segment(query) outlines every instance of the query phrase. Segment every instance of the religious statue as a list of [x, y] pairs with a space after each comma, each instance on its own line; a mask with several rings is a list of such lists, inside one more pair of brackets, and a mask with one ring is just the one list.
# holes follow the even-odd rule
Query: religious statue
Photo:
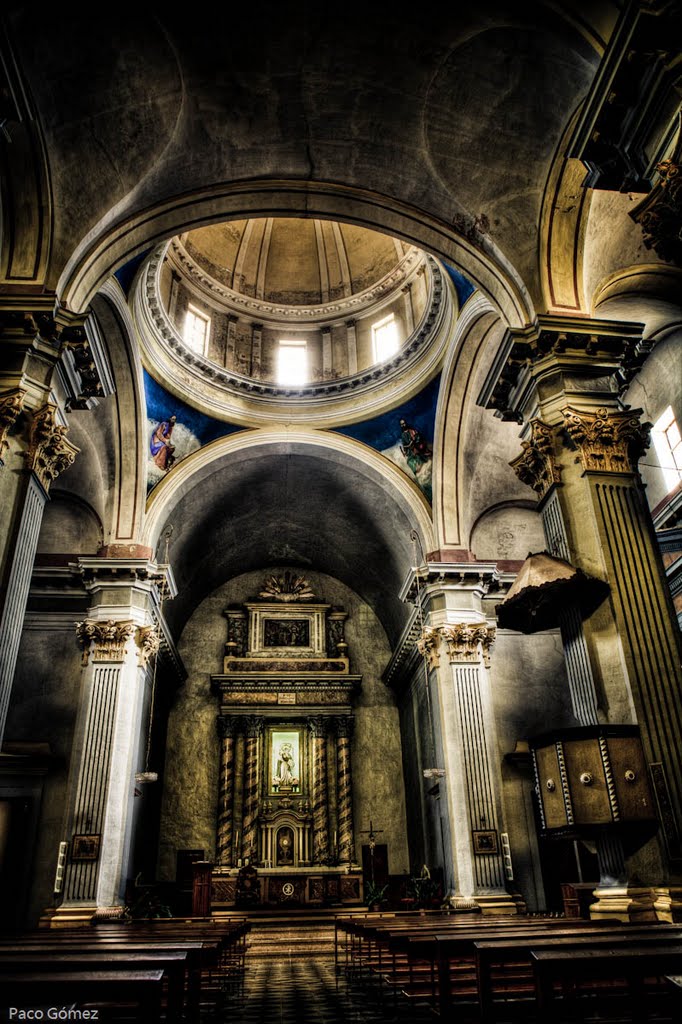
[[166, 471], [170, 469], [175, 460], [174, 454], [175, 448], [170, 439], [176, 422], [176, 416], [172, 415], [168, 420], [160, 422], [155, 429], [152, 435], [150, 445], [150, 450], [154, 463], [161, 469]]
[[276, 770], [273, 783], [281, 788], [289, 788], [297, 785], [299, 780], [294, 774], [295, 765], [293, 751], [293, 745], [289, 742], [283, 742], [280, 747], [276, 765]]

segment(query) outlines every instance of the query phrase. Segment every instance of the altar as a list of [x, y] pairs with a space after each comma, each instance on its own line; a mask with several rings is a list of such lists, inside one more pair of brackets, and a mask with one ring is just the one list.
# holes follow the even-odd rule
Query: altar
[[215, 907], [235, 905], [238, 873], [246, 864], [256, 867], [262, 904], [358, 902], [362, 896], [354, 830], [352, 764], [353, 706], [362, 678], [352, 674], [345, 634], [346, 611], [320, 601], [303, 577], [287, 572], [264, 581], [258, 597], [242, 606], [226, 608], [227, 630], [223, 671], [210, 680], [218, 701], [217, 726], [220, 738], [220, 754], [216, 854], [211, 883], [211, 901]]

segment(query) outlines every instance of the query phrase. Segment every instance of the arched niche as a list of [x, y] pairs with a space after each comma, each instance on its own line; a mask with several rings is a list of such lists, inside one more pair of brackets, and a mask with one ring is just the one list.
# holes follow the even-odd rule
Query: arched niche
[[91, 506], [77, 496], [52, 488], [49, 500], [45, 507], [38, 542], [37, 555], [56, 554], [96, 554], [103, 543], [103, 527], [99, 516]]

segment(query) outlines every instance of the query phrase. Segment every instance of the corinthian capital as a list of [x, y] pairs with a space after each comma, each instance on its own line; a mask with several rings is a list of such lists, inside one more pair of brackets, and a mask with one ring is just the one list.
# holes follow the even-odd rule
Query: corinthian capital
[[80, 449], [66, 439], [68, 428], [55, 422], [56, 406], [48, 403], [34, 414], [31, 425], [29, 450], [26, 454], [28, 466], [37, 476], [44, 488], [48, 490], [51, 482], [73, 463]]
[[614, 412], [602, 407], [593, 412], [576, 410], [567, 405], [562, 411], [565, 432], [578, 451], [584, 470], [596, 470], [609, 473], [617, 472], [636, 473], [638, 460], [649, 445], [650, 424], [642, 424], [639, 419], [642, 410], [631, 410], [624, 412]]
[[6, 391], [0, 395], [0, 465], [2, 465], [2, 458], [5, 451], [9, 446], [8, 435], [18, 416], [21, 411], [26, 393], [24, 389], [18, 388]]
[[76, 631], [78, 640], [83, 648], [83, 657], [82, 664], [87, 665], [91, 652], [94, 661], [118, 662], [125, 660], [125, 649], [128, 639], [132, 636], [134, 628], [134, 622], [110, 620], [104, 621], [88, 620], [76, 623]]
[[420, 637], [417, 641], [416, 645], [419, 652], [427, 661], [429, 669], [437, 668], [440, 662], [439, 647], [441, 638], [438, 629], [433, 627], [425, 626], [422, 630]]
[[552, 485], [561, 482], [561, 466], [555, 461], [552, 428], [537, 418], [531, 421], [531, 440], [522, 442], [522, 454], [509, 463], [521, 481], [535, 490], [541, 500], [544, 497]]
[[494, 627], [489, 627], [484, 623], [458, 623], [441, 627], [441, 634], [446, 644], [450, 663], [478, 663], [483, 656], [484, 664], [489, 665], [489, 654], [491, 645], [494, 641], [495, 631]]
[[138, 663], [140, 667], [145, 668], [151, 659], [156, 656], [160, 647], [160, 637], [154, 626], [138, 627], [135, 633], [135, 640], [138, 650]]

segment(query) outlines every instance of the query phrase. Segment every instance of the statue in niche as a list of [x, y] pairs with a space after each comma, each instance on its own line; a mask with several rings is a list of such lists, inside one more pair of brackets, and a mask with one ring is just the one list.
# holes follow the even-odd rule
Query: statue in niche
[[273, 784], [281, 789], [289, 789], [298, 785], [299, 780], [295, 775], [295, 763], [292, 743], [288, 742], [283, 742], [280, 746], [276, 763], [275, 777], [273, 779]]

